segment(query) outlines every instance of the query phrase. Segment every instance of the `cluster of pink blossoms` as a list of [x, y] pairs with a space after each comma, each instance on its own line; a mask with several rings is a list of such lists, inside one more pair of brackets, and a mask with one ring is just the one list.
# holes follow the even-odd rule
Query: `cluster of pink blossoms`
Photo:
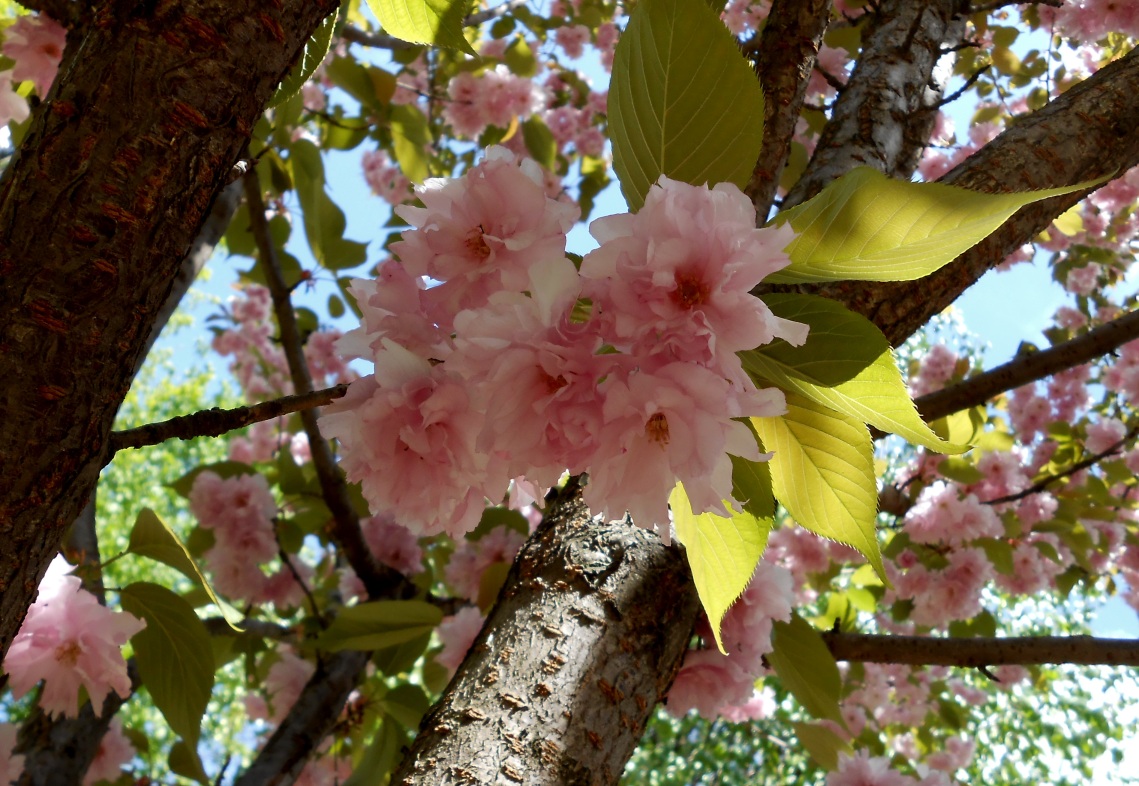
[[456, 133], [475, 140], [489, 126], [507, 128], [515, 117], [525, 118], [541, 109], [545, 102], [545, 95], [530, 79], [513, 74], [504, 64], [477, 76], [464, 70], [449, 81], [448, 88], [449, 102], [444, 105], [444, 117]]
[[39, 701], [41, 709], [50, 715], [78, 716], [80, 687], [84, 688], [97, 713], [101, 711], [105, 699], [112, 690], [125, 699], [131, 694], [131, 684], [120, 648], [145, 626], [145, 622], [126, 612], [116, 612], [100, 604], [96, 597], [82, 588], [80, 579], [70, 574], [71, 567], [57, 555], [40, 584], [38, 594], [8, 652], [3, 664], [15, 697], [20, 698], [43, 679], [44, 685]]
[[[491, 148], [483, 162], [455, 181], [431, 180], [418, 193], [425, 207], [400, 206], [395, 211], [416, 228], [391, 247], [400, 260], [383, 263], [377, 280], [352, 283], [363, 321], [338, 344], [343, 352], [375, 362], [375, 374], [352, 384], [347, 396], [330, 407], [321, 422], [325, 435], [339, 439], [348, 478], [359, 482], [372, 509], [388, 511], [419, 534], [464, 534], [477, 524], [487, 499], [501, 500], [510, 479], [523, 477], [543, 488], [554, 484], [564, 471], [592, 473], [584, 494], [591, 509], [668, 530], [667, 498], [678, 480], [684, 483], [695, 511], [726, 513], [733, 500], [729, 454], [760, 461], [755, 439], [737, 417], [782, 415], [786, 407], [780, 390], [757, 390], [735, 354], [782, 337], [797, 346], [806, 340], [806, 326], [777, 318], [749, 291], [767, 275], [789, 264], [783, 250], [792, 238], [789, 228], [756, 229], [753, 205], [735, 186], [695, 187], [663, 178], [650, 191], [641, 212], [597, 219], [590, 230], [601, 246], [586, 256], [579, 272], [565, 254], [565, 235], [577, 218], [577, 208], [546, 197], [540, 167], [501, 148]], [[588, 314], [578, 307], [588, 298]]]
[[14, 91], [13, 84], [25, 81], [32, 81], [40, 98], [46, 96], [55, 78], [62, 56], [66, 40], [66, 30], [47, 15], [21, 16], [5, 31], [4, 41], [0, 48], [0, 53], [14, 61], [12, 70], [0, 72], [0, 127], [13, 120], [20, 122], [26, 120], [30, 112], [27, 101]]
[[755, 681], [767, 672], [763, 665], [763, 656], [772, 651], [771, 636], [773, 620], [790, 621], [792, 598], [792, 576], [788, 570], [761, 560], [748, 587], [723, 618], [721, 636], [727, 655], [721, 654], [715, 647], [711, 630], [706, 621], [698, 629], [706, 648], [688, 652], [667, 699], [667, 710], [675, 716], [681, 717], [694, 708], [705, 718], [724, 717], [734, 722], [770, 716], [773, 702], [755, 689]]
[[[202, 528], [213, 531], [215, 543], [203, 558], [213, 576], [216, 589], [227, 598], [262, 603], [272, 602], [283, 607], [296, 607], [303, 597], [303, 589], [288, 566], [282, 566], [271, 576], [264, 575], [260, 566], [278, 556], [279, 548], [272, 519], [277, 514], [277, 505], [263, 476], [251, 474], [222, 478], [212, 471], [203, 471], [195, 478], [189, 496], [190, 508]], [[294, 557], [292, 566], [303, 579], [311, 575], [311, 568]]]

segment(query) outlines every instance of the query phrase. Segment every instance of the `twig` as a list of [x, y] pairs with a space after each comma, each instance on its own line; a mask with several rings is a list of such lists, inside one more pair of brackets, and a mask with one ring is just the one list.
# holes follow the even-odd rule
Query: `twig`
[[120, 450], [155, 445], [171, 439], [188, 440], [203, 436], [217, 436], [259, 422], [326, 405], [346, 394], [348, 385], [342, 384], [334, 387], [303, 394], [286, 396], [251, 405], [229, 409], [214, 408], [176, 417], [163, 421], [112, 433], [109, 440], [107, 462]]
[[980, 78], [985, 73], [992, 68], [992, 64], [988, 63], [968, 77], [963, 86], [948, 96], [943, 98], [938, 105], [940, 107], [945, 106], [955, 101], [967, 92]]
[[970, 14], [985, 13], [1005, 7], [1013, 5], [1029, 5], [1036, 4], [1059, 8], [1063, 6], [1063, 0], [995, 0], [992, 2], [975, 5], [970, 7], [968, 13]]
[[1048, 349], [1024, 355], [953, 386], [919, 397], [915, 402], [922, 417], [929, 421], [982, 404], [1000, 394], [1095, 359], [1139, 337], [1139, 311], [1132, 311], [1078, 337]]
[[1069, 664], [1084, 665], [1139, 666], [1139, 640], [1123, 639], [1103, 639], [1084, 636], [985, 638], [947, 638], [943, 637], [858, 634], [829, 631], [821, 634], [835, 658], [842, 661], [951, 666], [975, 668], [1009, 665]]
[[[349, 498], [345, 482], [328, 443], [320, 433], [315, 409], [300, 410], [301, 420], [309, 442], [312, 459], [326, 504], [332, 514], [331, 535], [366, 588], [370, 598], [403, 598], [415, 594], [415, 587], [401, 573], [377, 562], [364, 541], [358, 517]], [[312, 380], [303, 353], [303, 344], [290, 298], [290, 290], [283, 278], [279, 259], [265, 219], [265, 207], [256, 168], [244, 174], [244, 185], [252, 233], [258, 248], [279, 328], [282, 348], [288, 363], [293, 384], [298, 393], [305, 394], [313, 392]]]
[[982, 504], [994, 505], [1017, 501], [1031, 495], [1044, 491], [1047, 487], [1056, 482], [1094, 465], [1103, 459], [1116, 453], [1139, 433], [1139, 426], [1130, 430], [1122, 439], [1105, 450], [1073, 464], [1062, 471], [1045, 477], [1035, 483], [1030, 487], [1019, 492], [990, 500], [986, 500]]

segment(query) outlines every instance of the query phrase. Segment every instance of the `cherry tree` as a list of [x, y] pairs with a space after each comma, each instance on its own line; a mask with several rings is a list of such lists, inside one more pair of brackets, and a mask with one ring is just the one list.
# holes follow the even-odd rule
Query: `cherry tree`
[[[1077, 716], [1103, 733], [1053, 732], [1044, 764], [1007, 752], [983, 725], [990, 708], [1025, 700], [1044, 729], [1083, 683], [1045, 664], [1135, 666], [1139, 643], [1089, 638], [1074, 611], [1112, 593], [1139, 609], [1139, 534], [1136, 530], [1139, 328], [1128, 287], [1136, 233], [1139, 4], [1114, 2], [1030, 3], [653, 0], [508, 3], [276, 0], [253, 9], [214, 0], [167, 1], [0, 3], [0, 114], [9, 142], [0, 188], [0, 370], [5, 372], [0, 442], [0, 631], [6, 685], [0, 727], [0, 781], [47, 784], [189, 779], [204, 783], [617, 783], [643, 737], [629, 779], [660, 783], [658, 728], [784, 729], [786, 757], [731, 743], [776, 781], [938, 786], [1003, 771], [1079, 778], [1119, 734], [1110, 705]], [[237, 268], [238, 290], [212, 319], [212, 351], [226, 360], [245, 405], [212, 408], [201, 389], [170, 419], [116, 424], [140, 411], [128, 394], [163, 327], [209, 259]], [[967, 342], [928, 327], [982, 274], [1039, 258], [1071, 297], [1037, 346], [992, 369]], [[351, 160], [374, 195], [374, 244], [351, 238], [332, 183], [332, 158]], [[136, 487], [168, 486], [169, 499], [119, 512], [119, 456], [178, 456], [174, 463], [132, 464]], [[593, 241], [578, 248], [567, 237], [586, 225]]]

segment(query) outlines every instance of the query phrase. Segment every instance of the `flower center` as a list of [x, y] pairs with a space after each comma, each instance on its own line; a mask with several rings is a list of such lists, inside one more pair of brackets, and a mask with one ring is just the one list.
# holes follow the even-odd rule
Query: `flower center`
[[78, 643], [74, 641], [70, 641], [59, 645], [55, 650], [54, 655], [56, 662], [73, 667], [75, 666], [80, 655], [82, 654], [82, 650]]
[[678, 271], [675, 275], [676, 288], [672, 293], [672, 298], [676, 304], [682, 308], [690, 310], [704, 304], [709, 298], [710, 290], [698, 276], [688, 273]]
[[670, 436], [668, 422], [666, 417], [662, 412], [657, 412], [652, 415], [645, 424], [645, 435], [652, 441], [664, 446], [669, 443]]
[[569, 384], [563, 375], [559, 374], [556, 378], [550, 375], [542, 369], [538, 369], [549, 393], [552, 394]]
[[484, 237], [485, 231], [481, 223], [469, 234], [465, 242], [466, 247], [470, 254], [479, 260], [484, 261], [490, 256], [491, 250]]

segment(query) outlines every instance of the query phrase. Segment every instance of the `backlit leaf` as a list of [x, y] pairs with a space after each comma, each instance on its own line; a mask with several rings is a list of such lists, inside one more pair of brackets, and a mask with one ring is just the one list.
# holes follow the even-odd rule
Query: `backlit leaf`
[[388, 34], [406, 41], [448, 48], [456, 48], [474, 55], [474, 51], [463, 35], [464, 20], [470, 5], [470, 0], [368, 0], [368, 5]]
[[439, 624], [443, 615], [439, 608], [423, 601], [412, 600], [392, 601], [385, 600], [365, 603], [342, 609], [330, 625], [316, 641], [317, 648], [329, 651], [352, 649], [366, 651], [383, 649], [414, 640], [429, 632]]
[[615, 51], [608, 103], [608, 119], [616, 171], [630, 209], [639, 210], [649, 189], [662, 175], [694, 185], [730, 182], [745, 186], [759, 153], [762, 136], [763, 94], [755, 74], [740, 52], [736, 40], [704, 0], [639, 0]]
[[806, 621], [794, 612], [790, 623], [774, 621], [772, 638], [773, 651], [766, 656], [768, 661], [786, 688], [809, 713], [822, 720], [831, 720], [846, 728], [839, 706], [841, 678], [835, 661], [820, 634]]

